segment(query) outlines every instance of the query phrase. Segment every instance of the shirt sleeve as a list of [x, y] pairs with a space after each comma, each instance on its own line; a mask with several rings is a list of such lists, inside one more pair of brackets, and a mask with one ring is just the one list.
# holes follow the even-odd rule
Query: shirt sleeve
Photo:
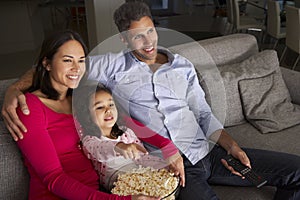
[[131, 197], [122, 197], [101, 192], [83, 184], [65, 173], [61, 165], [54, 145], [47, 131], [47, 117], [40, 101], [32, 95], [27, 95], [26, 98], [27, 104], [30, 110], [30, 115], [23, 115], [19, 107], [17, 110], [18, 115], [21, 120], [28, 130], [23, 140], [18, 140], [17, 144], [25, 157], [32, 166], [39, 177], [49, 190], [61, 198], [79, 200], [85, 199], [94, 200], [109, 199], [113, 200], [122, 199], [131, 199]]
[[95, 136], [85, 136], [82, 141], [85, 151], [87, 151], [88, 156], [90, 156], [94, 159], [95, 159], [99, 162], [106, 162], [110, 159], [114, 158], [117, 156], [119, 156], [119, 154], [114, 150], [116, 145], [119, 141], [115, 140], [105, 140], [101, 138], [99, 138]]
[[189, 64], [193, 67], [191, 67], [191, 72], [189, 76], [189, 84], [187, 94], [187, 100], [190, 108], [193, 112], [196, 118], [198, 123], [206, 137], [208, 140], [212, 133], [213, 133], [218, 130], [223, 129], [223, 126], [219, 121], [214, 115], [210, 107], [206, 101], [205, 96], [205, 94], [199, 83], [198, 77], [194, 67], [192, 63]]
[[170, 157], [178, 152], [178, 150], [174, 144], [171, 140], [160, 135], [150, 129], [144, 125], [140, 122], [127, 116], [123, 116], [123, 119], [126, 126], [133, 130], [137, 137], [142, 141], [150, 144], [160, 149], [161, 149], [163, 156], [165, 159]]

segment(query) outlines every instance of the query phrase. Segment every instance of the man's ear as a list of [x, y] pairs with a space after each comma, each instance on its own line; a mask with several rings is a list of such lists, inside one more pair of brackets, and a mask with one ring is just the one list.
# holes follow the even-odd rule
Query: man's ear
[[44, 67], [47, 71], [50, 71], [51, 67], [50, 69], [50, 65], [47, 58], [45, 57], [44, 56], [42, 63]]
[[119, 34], [120, 39], [122, 42], [123, 43], [127, 46], [128, 44], [127, 40], [124, 34], [120, 33], [122, 34]]

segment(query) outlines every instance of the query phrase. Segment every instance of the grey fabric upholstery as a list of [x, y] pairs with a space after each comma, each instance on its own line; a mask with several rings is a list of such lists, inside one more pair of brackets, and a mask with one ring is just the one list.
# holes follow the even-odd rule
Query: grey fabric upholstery
[[[8, 134], [8, 130], [5, 128], [3, 120], [1, 115], [0, 120], [0, 178], [1, 184], [0, 191], [0, 199], [15, 200], [20, 199], [27, 199], [28, 194], [29, 178], [27, 171], [23, 164], [22, 157], [19, 150], [17, 146], [10, 135]], [[4, 93], [8, 85], [17, 80], [15, 79], [8, 80], [0, 80], [0, 101], [1, 109], [3, 103]]]
[[[256, 40], [254, 36], [246, 34], [235, 34], [205, 40], [190, 44], [185, 44], [172, 47], [171, 49], [191, 59], [192, 62], [196, 62], [195, 67], [200, 66], [200, 71], [207, 63], [212, 63], [212, 67], [217, 67], [224, 65], [232, 64], [241, 62], [253, 55], [258, 53], [258, 48]], [[25, 168], [19, 151], [15, 143], [4, 126], [2, 119], [0, 117], [0, 179], [1, 183], [0, 192], [0, 199], [13, 200], [27, 199], [29, 178]], [[226, 129], [236, 140], [242, 147], [248, 147], [280, 151], [300, 155], [300, 139], [299, 135], [300, 129], [300, 125], [295, 126], [275, 133], [267, 134], [262, 134], [249, 123], [245, 122], [238, 125], [225, 127]], [[222, 186], [212, 186], [221, 200], [231, 200], [235, 199], [246, 200], [271, 200], [276, 189], [272, 187], [264, 187], [260, 189], [253, 188]], [[300, 105], [300, 90], [298, 89], [300, 84], [300, 73], [289, 69], [281, 68], [282, 74], [290, 94], [293, 103]], [[0, 105], [2, 108], [2, 101], [5, 89], [10, 84], [16, 80], [2, 80], [0, 83]], [[193, 49], [196, 43], [201, 45], [202, 49], [197, 48]], [[215, 103], [222, 102], [218, 99]], [[225, 99], [221, 98], [222, 101]]]

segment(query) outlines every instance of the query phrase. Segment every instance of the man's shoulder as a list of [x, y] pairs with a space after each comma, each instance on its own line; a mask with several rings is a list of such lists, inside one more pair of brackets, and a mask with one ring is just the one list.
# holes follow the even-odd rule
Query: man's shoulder
[[177, 53], [175, 53], [169, 49], [163, 47], [159, 47], [158, 52], [165, 54], [168, 58], [170, 60], [174, 63], [175, 62], [177, 64], [181, 63], [184, 64], [192, 65], [192, 62], [191, 64], [190, 60], [183, 56]]
[[99, 62], [108, 62], [110, 63], [118, 61], [124, 59], [125, 55], [123, 51], [116, 53], [109, 52], [105, 54], [93, 55], [89, 55], [88, 58], [89, 61], [94, 63]]

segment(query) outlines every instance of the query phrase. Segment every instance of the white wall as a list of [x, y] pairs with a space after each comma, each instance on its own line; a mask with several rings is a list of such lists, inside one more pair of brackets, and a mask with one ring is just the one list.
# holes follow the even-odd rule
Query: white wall
[[6, 54], [19, 51], [32, 50], [36, 49], [43, 39], [43, 31], [42, 24], [40, 19], [36, 1], [32, 0], [30, 1], [0, 1], [0, 25], [1, 29], [0, 34], [0, 54]]
[[113, 18], [113, 14], [116, 8], [118, 8], [121, 4], [125, 2], [124, 0], [85, 0], [86, 13], [87, 17], [87, 26], [89, 42], [89, 46], [91, 50], [96, 46], [108, 38], [118, 33], [118, 31], [114, 23]]

